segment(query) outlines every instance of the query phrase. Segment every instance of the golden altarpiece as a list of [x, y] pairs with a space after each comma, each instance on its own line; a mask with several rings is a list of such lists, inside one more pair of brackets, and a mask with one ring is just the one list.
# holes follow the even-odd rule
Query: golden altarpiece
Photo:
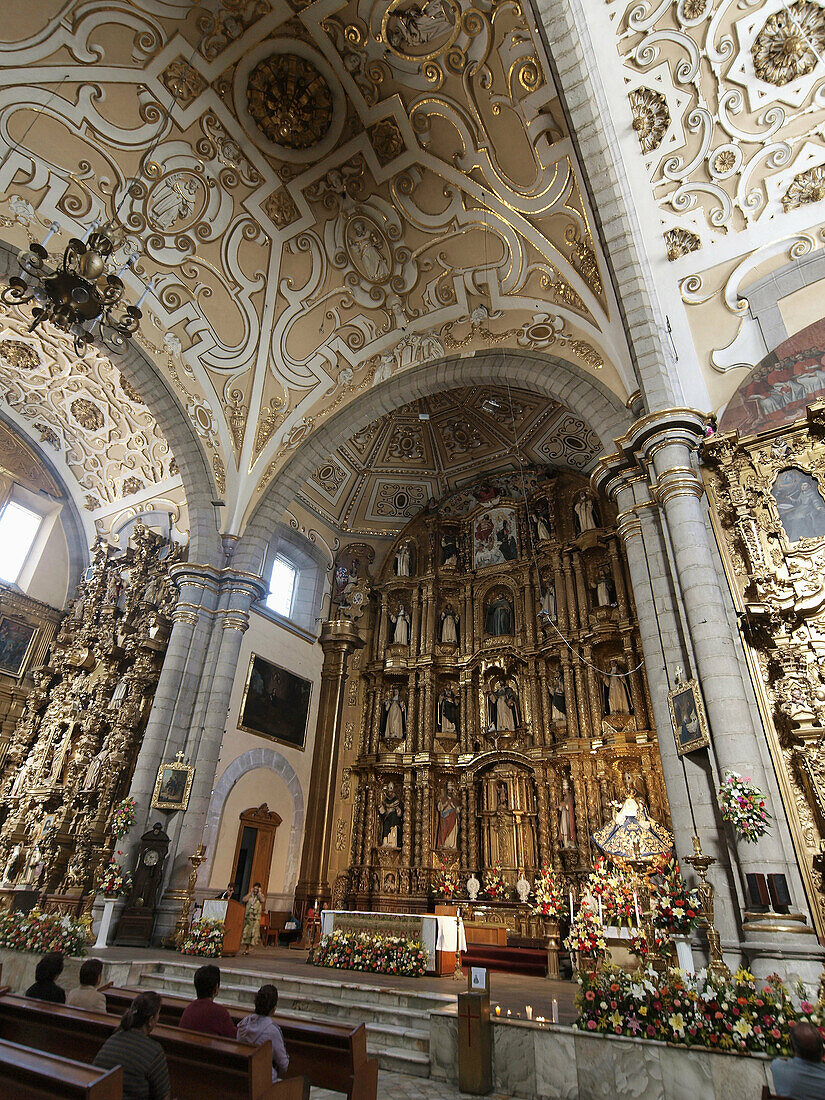
[[37, 889], [47, 907], [77, 912], [92, 905], [95, 875], [114, 848], [109, 826], [113, 808], [126, 795], [169, 638], [176, 593], [168, 572], [184, 551], [137, 523], [125, 548], [117, 550], [101, 540], [93, 547], [91, 564], [85, 572], [76, 597], [63, 618], [44, 663], [32, 672], [33, 686], [10, 742], [0, 777], [0, 888], [8, 903], [13, 888]]
[[736, 431], [711, 436], [703, 446], [702, 455], [713, 520], [738, 615], [751, 673], [809, 901], [819, 934], [825, 934], [825, 637], [825, 403], [810, 404], [806, 419], [759, 435], [740, 436]]
[[[367, 645], [349, 664], [339, 792], [353, 805], [348, 854], [345, 850], [343, 818], [339, 818], [335, 846], [340, 864], [330, 869], [334, 903], [351, 909], [425, 909], [438, 868], [446, 863], [464, 880], [498, 866], [512, 887], [522, 871], [531, 879], [545, 861], [573, 880], [589, 872], [595, 856], [589, 836], [606, 821], [629, 781], [659, 821], [668, 821], [668, 810], [623, 554], [609, 505], [593, 497], [582, 476], [551, 469], [490, 477], [434, 503], [409, 523], [389, 551], [374, 583], [369, 611], [358, 624]], [[361, 595], [366, 572], [363, 555], [353, 545], [339, 558], [338, 579]]]

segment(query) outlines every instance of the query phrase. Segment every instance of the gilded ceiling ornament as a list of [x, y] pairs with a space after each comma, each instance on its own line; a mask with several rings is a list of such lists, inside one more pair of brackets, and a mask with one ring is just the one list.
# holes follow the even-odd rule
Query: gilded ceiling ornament
[[124, 376], [120, 375], [120, 385], [123, 392], [129, 400], [138, 405], [145, 406], [145, 402], [139, 393]]
[[93, 511], [100, 507], [100, 500], [92, 494], [86, 494], [85, 499], [84, 509], [88, 511]]
[[694, 233], [681, 227], [667, 231], [664, 235], [668, 260], [672, 262], [684, 255], [699, 249], [701, 245], [700, 238]]
[[212, 461], [213, 472], [218, 493], [222, 496], [226, 491], [226, 476], [224, 464], [220, 455], [217, 452], [213, 454]]
[[584, 361], [595, 369], [602, 369], [604, 365], [604, 360], [597, 350], [588, 342], [580, 339], [579, 339], [571, 339], [569, 343], [570, 348]]
[[195, 68], [182, 56], [178, 56], [175, 60], [170, 63], [160, 76], [165, 87], [174, 94], [178, 103], [184, 105], [191, 103], [203, 92], [207, 85]]
[[325, 79], [310, 61], [295, 54], [274, 54], [257, 64], [248, 78], [247, 99], [250, 114], [263, 134], [275, 144], [292, 149], [307, 149], [319, 143], [328, 132], [333, 118], [333, 96]]
[[641, 86], [630, 93], [629, 98], [634, 120], [632, 125], [637, 134], [641, 148], [644, 153], [650, 153], [658, 148], [671, 121], [666, 98], [659, 92]]
[[315, 482], [326, 492], [330, 495], [334, 495], [343, 483], [345, 479], [345, 472], [335, 463], [328, 462], [320, 467], [311, 475], [310, 480]]
[[825, 200], [825, 166], [817, 166], [795, 176], [782, 199], [783, 208], [787, 212], [800, 206]]
[[684, 19], [691, 21], [700, 18], [705, 12], [707, 5], [707, 0], [683, 0], [680, 9], [680, 13]]
[[401, 154], [406, 149], [403, 136], [395, 120], [391, 118], [386, 118], [368, 128], [368, 134], [372, 145], [380, 164], [385, 165]]
[[816, 54], [825, 50], [825, 12], [820, 5], [809, 0], [798, 0], [788, 8], [778, 11], [768, 18], [753, 44], [752, 55], [756, 75], [767, 82], [782, 87], [793, 80], [812, 72], [817, 62]]
[[722, 174], [731, 170], [734, 166], [736, 162], [736, 154], [730, 149], [723, 149], [715, 157], [713, 161], [713, 167], [717, 173]]
[[216, 447], [218, 441], [214, 416], [210, 404], [199, 395], [195, 394], [190, 397], [186, 410], [199, 436], [206, 441], [209, 446]]
[[21, 341], [11, 340], [0, 340], [0, 357], [11, 367], [22, 370], [30, 370], [36, 368], [39, 364], [39, 359], [35, 350], [32, 346]]
[[139, 492], [145, 488], [144, 484], [138, 477], [129, 477], [124, 480], [122, 484], [122, 496], [130, 495]]
[[291, 195], [285, 187], [280, 187], [269, 195], [263, 205], [264, 212], [280, 230], [299, 218], [299, 212]]
[[270, 399], [268, 406], [262, 413], [259, 419], [255, 444], [255, 454], [256, 458], [272, 436], [276, 428], [285, 418], [284, 402], [280, 397]]
[[571, 260], [574, 266], [596, 296], [603, 295], [603, 284], [591, 240], [578, 236], [574, 227], [570, 226], [565, 233], [565, 238], [571, 250]]
[[400, 425], [395, 428], [388, 447], [388, 455], [394, 458], [405, 459], [419, 459], [423, 457], [424, 451], [422, 433], [418, 427], [409, 425]]
[[39, 422], [34, 422], [33, 428], [40, 433], [40, 441], [47, 443], [59, 450], [60, 442], [58, 435], [49, 426]]
[[103, 427], [105, 421], [103, 413], [92, 401], [84, 398], [77, 398], [70, 405], [71, 414], [80, 426], [87, 430], [98, 430]]
[[443, 53], [453, 45], [461, 28], [461, 10], [456, 0], [391, 0], [383, 17], [381, 31], [381, 36], [395, 55], [406, 60], [419, 62], [432, 59]]
[[541, 287], [550, 293], [556, 303], [564, 304], [581, 311], [586, 309], [583, 301], [578, 293], [563, 279], [559, 276], [552, 278], [548, 275], [541, 275]]

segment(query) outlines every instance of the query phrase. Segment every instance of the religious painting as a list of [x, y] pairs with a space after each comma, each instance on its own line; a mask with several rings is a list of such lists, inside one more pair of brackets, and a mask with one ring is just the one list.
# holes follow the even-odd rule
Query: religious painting
[[36, 634], [37, 627], [3, 616], [0, 620], [0, 670], [16, 676], [20, 675]]
[[458, 850], [458, 834], [460, 811], [457, 800], [458, 796], [453, 782], [448, 780], [445, 787], [436, 804], [436, 816], [437, 820], [436, 835], [436, 850]]
[[300, 749], [304, 748], [312, 684], [307, 680], [272, 663], [257, 654], [252, 653], [237, 726], [243, 730], [281, 742]]
[[825, 502], [820, 493], [817, 481], [809, 474], [796, 467], [791, 467], [778, 472], [772, 488], [772, 494], [777, 506], [783, 528], [789, 541], [794, 542], [807, 538], [813, 538], [825, 535]]
[[152, 808], [164, 810], [187, 810], [189, 798], [195, 770], [193, 766], [185, 764], [182, 760], [178, 759], [172, 762], [162, 763], [158, 771], [156, 782], [151, 803]]
[[513, 508], [497, 507], [486, 511], [475, 519], [473, 526], [473, 560], [475, 568], [492, 565], [497, 565], [516, 560], [519, 556], [516, 512]]
[[732, 397], [721, 418], [718, 430], [727, 432], [736, 429], [743, 435], [767, 431], [802, 418], [808, 405], [825, 397], [825, 320], [819, 320], [783, 342], [757, 365]]
[[677, 751], [680, 756], [708, 746], [710, 740], [706, 717], [697, 682], [693, 679], [686, 681], [679, 679], [676, 686], [668, 692], [668, 701], [676, 743]]

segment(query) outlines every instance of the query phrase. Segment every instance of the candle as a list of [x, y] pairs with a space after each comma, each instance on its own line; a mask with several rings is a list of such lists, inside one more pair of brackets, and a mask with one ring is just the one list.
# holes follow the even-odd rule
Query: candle
[[496, 1016], [500, 1016], [501, 1014], [501, 1009], [500, 1005], [497, 1004], [494, 1011]]
[[97, 229], [100, 224], [98, 220], [93, 220], [83, 237], [82, 242], [86, 244], [93, 232]]
[[570, 919], [572, 920], [574, 915], [574, 911], [573, 892], [574, 891], [570, 890], [569, 895], [569, 905]]
[[54, 234], [59, 231], [60, 227], [59, 223], [56, 221], [52, 221], [49, 227], [49, 231], [44, 238], [42, 244], [42, 248], [46, 246]]
[[525, 1012], [527, 1020], [532, 1020], [532, 1014], [533, 1010], [531, 1005], [525, 1005]]
[[[140, 309], [148, 295], [154, 288], [155, 279], [153, 277], [145, 287], [139, 299], [136, 304], [136, 308]], [[319, 904], [316, 899], [316, 910]]]
[[551, 1018], [553, 1023], [558, 1023], [558, 1000], [554, 997], [552, 1000], [552, 1009]]
[[598, 907], [599, 923], [603, 925], [603, 913], [602, 900], [600, 895], [598, 898]]
[[511, 1017], [512, 1014], [510, 1009], [508, 1009], [507, 1012], [507, 1017]]
[[634, 890], [633, 896], [634, 900], [634, 905], [636, 920], [638, 925], [641, 926], [641, 920], [638, 902], [637, 892]]

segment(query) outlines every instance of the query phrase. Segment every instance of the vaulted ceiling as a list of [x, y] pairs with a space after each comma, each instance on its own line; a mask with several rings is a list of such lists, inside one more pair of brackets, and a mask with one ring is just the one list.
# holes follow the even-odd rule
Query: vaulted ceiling
[[625, 399], [634, 387], [624, 335], [576, 159], [533, 17], [523, 5], [497, 0], [317, 0], [214, 0], [200, 5], [189, 0], [6, 0], [0, 37], [0, 232], [12, 245], [23, 246], [56, 220], [62, 228], [49, 243], [56, 259], [69, 237], [98, 219], [115, 216], [127, 234], [118, 258], [141, 257], [125, 278], [132, 301], [151, 275], [157, 278], [137, 340], [172, 385], [208, 455], [229, 527], [236, 530], [293, 450], [329, 416], [374, 384], [419, 363], [490, 348], [541, 351], [571, 362]]
[[299, 496], [299, 500], [337, 531], [365, 535], [393, 535], [429, 502], [475, 480], [484, 473], [518, 470], [522, 466], [556, 466], [585, 471], [600, 453], [599, 439], [581, 420], [557, 403], [521, 389], [487, 386], [453, 390], [414, 402], [359, 431], [312, 473]]

